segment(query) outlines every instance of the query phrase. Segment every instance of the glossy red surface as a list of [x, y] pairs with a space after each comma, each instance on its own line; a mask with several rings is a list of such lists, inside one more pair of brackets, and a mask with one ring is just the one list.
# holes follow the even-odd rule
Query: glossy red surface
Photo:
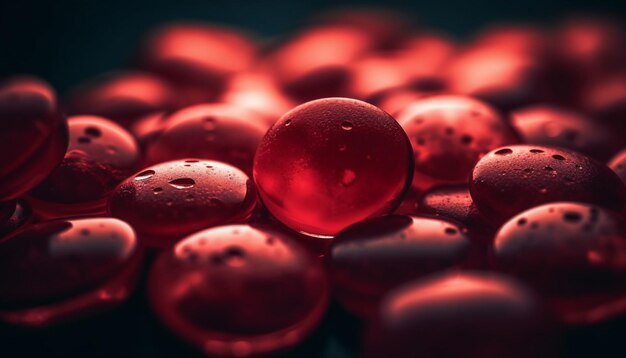
[[626, 200], [626, 189], [617, 176], [605, 165], [581, 154], [551, 147], [524, 145], [514, 145], [497, 149], [484, 156], [476, 165], [473, 171], [470, 184], [470, 192], [473, 200], [480, 210], [495, 217], [508, 218], [522, 211], [544, 203], [560, 201], [577, 201], [595, 204], [619, 211], [623, 210]]
[[132, 228], [127, 224], [116, 219], [106, 218], [90, 218], [86, 219], [50, 221], [29, 226], [0, 240], [0, 320], [13, 324], [29, 326], [44, 326], [74, 319], [106, 309], [121, 303], [131, 292], [137, 272], [140, 253], [137, 240]]
[[38, 186], [31, 193], [29, 199], [37, 215], [48, 218], [91, 214], [96, 215], [103, 215], [107, 198], [114, 187], [129, 175], [135, 171], [140, 160], [140, 154], [138, 145], [132, 135], [119, 125], [105, 118], [87, 115], [70, 117], [68, 121], [70, 129], [70, 143], [64, 158], [60, 165]]
[[267, 126], [258, 113], [230, 104], [201, 104], [188, 107], [172, 114], [167, 119], [160, 134], [148, 145], [146, 157], [147, 162], [151, 164], [177, 159], [192, 158], [198, 158], [216, 160], [233, 165], [251, 175], [253, 160], [258, 145], [266, 131]]
[[543, 205], [523, 212], [509, 220], [499, 231], [495, 238], [494, 255], [497, 267], [524, 280], [548, 297], [552, 307], [561, 319], [567, 323], [594, 323], [614, 318], [626, 312], [626, 225], [623, 217], [597, 206], [577, 203], [560, 202]]
[[170, 246], [186, 235], [204, 228], [245, 220], [251, 213], [256, 203], [256, 193], [252, 181], [241, 171], [229, 165], [219, 162], [196, 159], [188, 159], [162, 163], [146, 168], [131, 176], [114, 189], [108, 203], [108, 212], [113, 216], [129, 222], [148, 246]]
[[413, 162], [409, 142], [403, 130], [392, 117], [376, 107], [357, 100], [341, 98], [327, 98], [303, 104], [286, 113], [266, 134], [258, 148], [254, 165], [254, 179], [264, 204], [275, 217], [293, 230], [319, 236], [332, 236], [344, 228], [363, 219], [387, 213], [395, 208], [410, 183]]
[[317, 259], [289, 238], [281, 234], [265, 231], [244, 225], [232, 225], [201, 231], [182, 240], [172, 250], [162, 253], [151, 270], [149, 281], [149, 298], [154, 311], [162, 322], [174, 333], [210, 356], [249, 356], [271, 353], [289, 348], [300, 342], [312, 331], [322, 318], [328, 303], [329, 292], [325, 275], [321, 265]]
[[618, 176], [626, 186], [626, 150], [623, 150], [618, 153], [609, 161], [608, 165]]
[[467, 266], [470, 249], [470, 240], [465, 236], [460, 227], [450, 222], [437, 219], [393, 215], [362, 221], [343, 230], [336, 236], [328, 256], [328, 262], [334, 287], [334, 295], [346, 309], [361, 316], [370, 317], [376, 312], [380, 298], [393, 288], [411, 280], [439, 271]]
[[154, 75], [142, 72], [113, 72], [95, 79], [75, 89], [69, 100], [69, 106], [68, 110], [70, 114], [79, 115], [91, 114], [111, 119], [127, 127], [139, 118], [152, 112], [171, 109], [173, 105], [173, 95], [172, 90], [165, 81]]
[[408, 104], [404, 109], [397, 114], [397, 120], [406, 132], [411, 142], [415, 161], [413, 185], [419, 192], [438, 184], [453, 184], [466, 183], [471, 171], [478, 160], [486, 153], [501, 146], [519, 142], [515, 132], [507, 123], [504, 115], [488, 104], [470, 97], [455, 95], [434, 95]]
[[536, 357], [550, 357], [556, 354], [555, 347], [556, 343], [550, 322], [546, 317], [539, 301], [524, 287], [504, 276], [476, 272], [472, 273], [451, 273], [409, 283], [391, 292], [382, 302], [376, 319], [371, 323], [365, 344], [367, 357]]
[[512, 113], [512, 124], [521, 135], [524, 143], [551, 146], [574, 150], [603, 161], [620, 149], [623, 144], [621, 138], [606, 126], [577, 112], [549, 105], [536, 105], [520, 109]]
[[68, 130], [65, 117], [59, 112], [56, 95], [48, 84], [34, 77], [21, 76], [9, 78], [0, 83], [0, 150], [3, 154], [0, 158], [0, 201], [6, 201], [18, 198], [44, 180], [62, 159], [68, 143]]

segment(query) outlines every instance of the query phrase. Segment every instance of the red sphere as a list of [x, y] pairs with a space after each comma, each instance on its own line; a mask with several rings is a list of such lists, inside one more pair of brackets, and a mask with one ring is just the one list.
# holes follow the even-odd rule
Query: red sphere
[[612, 158], [608, 164], [610, 168], [614, 171], [626, 186], [626, 148], [618, 153]]
[[55, 93], [47, 84], [40, 80], [32, 77], [14, 77], [0, 83], [0, 150], [2, 154], [0, 158], [0, 202], [18, 198], [44, 180], [62, 159], [68, 144], [68, 130], [66, 121], [59, 111]]
[[466, 183], [474, 165], [485, 153], [501, 146], [518, 142], [516, 134], [506, 121], [503, 115], [487, 103], [469, 97], [454, 95], [437, 95], [415, 101], [398, 113], [397, 118], [411, 140], [415, 160], [413, 186], [420, 190], [426, 190], [434, 185], [446, 183]]
[[225, 163], [196, 159], [189, 159], [162, 163], [146, 168], [125, 180], [113, 192], [108, 203], [108, 210], [110, 214], [131, 224], [148, 245], [167, 246], [195, 231], [209, 227], [243, 220], [251, 214], [256, 201], [256, 192], [251, 181], [245, 173]]
[[328, 260], [337, 299], [347, 309], [361, 316], [367, 317], [373, 315], [382, 296], [396, 286], [430, 273], [466, 265], [470, 248], [470, 242], [457, 225], [442, 220], [394, 215], [362, 221], [343, 230], [336, 236], [329, 254]]
[[185, 108], [168, 117], [160, 135], [149, 144], [147, 151], [147, 162], [152, 164], [176, 159], [191, 158], [199, 158], [216, 160], [233, 165], [248, 173], [252, 173], [252, 165], [256, 149], [266, 131], [266, 125], [260, 115], [247, 109], [228, 104], [201, 104]]
[[254, 177], [262, 200], [270, 212], [285, 225], [297, 231], [320, 236], [331, 236], [348, 226], [366, 218], [387, 213], [394, 209], [410, 183], [413, 161], [410, 144], [403, 130], [391, 116], [376, 107], [357, 100], [341, 98], [326, 98], [303, 104], [286, 113], [268, 132], [259, 145], [254, 164]]
[[502, 218], [508, 218], [524, 210], [544, 203], [560, 201], [576, 201], [595, 204], [619, 211], [623, 209], [626, 202], [626, 189], [617, 176], [606, 166], [584, 155], [552, 147], [524, 145], [515, 145], [497, 149], [487, 154], [477, 163], [473, 171], [470, 186], [471, 197], [478, 207], [487, 214]]
[[138, 72], [118, 72], [105, 75], [75, 89], [69, 101], [69, 113], [79, 115], [90, 114], [104, 117], [115, 121], [125, 126], [129, 126], [132, 122], [145, 115], [155, 111], [172, 109], [173, 103], [173, 94], [168, 84], [161, 79], [148, 73]]
[[140, 159], [139, 147], [132, 135], [119, 125], [109, 120], [94, 116], [73, 116], [68, 120], [70, 131], [70, 144], [62, 162], [42, 183], [33, 190], [29, 199], [36, 213], [46, 218], [92, 214], [104, 214], [106, 201], [111, 191], [116, 185], [135, 171]]
[[0, 241], [0, 320], [13, 324], [29, 326], [44, 326], [85, 316], [114, 306], [125, 300], [130, 294], [139, 271], [140, 251], [136, 237], [131, 227], [125, 223], [116, 219], [106, 218], [92, 218], [88, 219], [50, 221], [33, 225], [18, 231]]
[[497, 267], [526, 281], [547, 297], [559, 317], [567, 323], [594, 323], [616, 317], [626, 312], [626, 266], [623, 259], [626, 255], [626, 227], [623, 217], [597, 206], [585, 204], [560, 202], [543, 205], [523, 212], [509, 220], [500, 230], [495, 239], [494, 254]]
[[289, 238], [276, 232], [264, 231], [245, 225], [232, 225], [205, 230], [192, 235], [179, 242], [171, 251], [164, 252], [157, 260], [150, 273], [148, 285], [150, 302], [156, 314], [168, 328], [181, 338], [211, 356], [247, 356], [265, 354], [289, 348], [301, 342], [320, 321], [327, 307], [329, 292], [325, 275], [321, 264], [303, 248]]
[[473, 358], [496, 357], [553, 357], [556, 352], [552, 325], [538, 300], [524, 287], [504, 276], [477, 272], [473, 273], [451, 273], [409, 283], [391, 292], [382, 302], [377, 317], [370, 325], [366, 342], [366, 357], [469, 357]]

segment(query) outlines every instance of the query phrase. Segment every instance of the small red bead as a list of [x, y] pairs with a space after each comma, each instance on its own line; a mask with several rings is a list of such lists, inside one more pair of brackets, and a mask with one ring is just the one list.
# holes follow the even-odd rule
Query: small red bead
[[254, 177], [262, 200], [269, 211], [280, 221], [293, 230], [319, 236], [332, 236], [347, 226], [367, 218], [387, 213], [394, 209], [410, 183], [412, 168], [412, 158], [410, 144], [403, 130], [392, 117], [376, 107], [357, 100], [341, 98], [326, 98], [303, 104], [286, 113], [268, 132], [259, 145], [254, 164]]
[[91, 218], [87, 219], [49, 221], [29, 226], [10, 235], [0, 241], [0, 320], [11, 324], [29, 326], [45, 326], [86, 316], [118, 305], [130, 295], [139, 271], [140, 251], [133, 229], [127, 224], [116, 219], [106, 218]]
[[209, 227], [243, 220], [250, 216], [256, 201], [256, 192], [252, 182], [245, 173], [229, 165], [219, 162], [196, 159], [189, 159], [162, 163], [146, 168], [125, 180], [113, 192], [108, 203], [108, 210], [110, 214], [131, 224], [146, 244], [152, 246], [169, 246], [192, 232]]
[[232, 225], [205, 230], [185, 238], [170, 251], [164, 252], [157, 260], [150, 273], [148, 285], [150, 302], [156, 314], [172, 332], [208, 355], [236, 357], [266, 354], [289, 348], [301, 342], [318, 324], [325, 312], [328, 302], [329, 292], [323, 268], [316, 258], [283, 234], [257, 229], [244, 225]]

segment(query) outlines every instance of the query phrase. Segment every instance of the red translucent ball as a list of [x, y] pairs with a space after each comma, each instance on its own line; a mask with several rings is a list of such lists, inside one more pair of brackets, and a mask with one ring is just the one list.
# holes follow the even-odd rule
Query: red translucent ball
[[306, 103], [291, 110], [275, 123], [262, 140], [257, 151], [254, 166], [254, 178], [262, 200], [270, 212], [280, 221], [293, 230], [319, 236], [332, 236], [347, 226], [367, 218], [387, 213], [393, 210], [410, 183], [413, 162], [408, 138], [398, 123], [386, 113], [376, 107], [357, 100], [342, 98], [327, 98]]
[[147, 244], [153, 246], [168, 246], [195, 231], [209, 227], [243, 220], [250, 216], [256, 201], [256, 192], [252, 182], [245, 173], [229, 165], [219, 162], [196, 159], [188, 159], [162, 163], [146, 168], [125, 180], [112, 193], [108, 203], [108, 212], [113, 216], [129, 222]]
[[426, 190], [434, 185], [448, 183], [466, 183], [472, 169], [477, 161], [486, 153], [501, 146], [518, 142], [516, 134], [506, 121], [504, 115], [486, 103], [469, 97], [454, 95], [435, 95], [415, 101], [397, 114], [398, 121], [406, 132], [412, 144], [415, 162], [413, 184], [418, 190]]
[[0, 158], [0, 201], [6, 201], [17, 198], [34, 187], [46, 178], [62, 159], [68, 144], [68, 130], [66, 121], [59, 111], [56, 96], [52, 88], [44, 82], [35, 77], [12, 77], [0, 83], [0, 150], [3, 154]]
[[150, 273], [148, 285], [150, 303], [160, 320], [175, 334], [208, 355], [238, 357], [271, 353], [289, 348], [301, 342], [318, 324], [325, 312], [328, 303], [329, 291], [324, 271], [317, 259], [285, 235], [253, 228], [246, 225], [231, 225], [205, 230], [192, 235], [179, 242], [171, 251], [164, 252], [157, 260]]
[[365, 348], [365, 357], [521, 357], [551, 357], [556, 355], [556, 341], [552, 325], [539, 301], [529, 290], [507, 277], [488, 273], [448, 273], [409, 283], [391, 292], [382, 302], [376, 318], [369, 326]]
[[605, 160], [622, 146], [622, 140], [604, 125], [594, 120], [576, 112], [548, 105], [535, 105], [515, 111], [512, 115], [512, 123], [522, 137], [525, 143], [559, 147], [577, 151], [601, 160]]
[[626, 202], [626, 189], [615, 173], [604, 165], [582, 154], [552, 147], [524, 145], [515, 145], [497, 149], [484, 156], [476, 165], [472, 173], [470, 188], [472, 199], [482, 211], [495, 217], [508, 218], [522, 211], [541, 204], [559, 201], [576, 201], [595, 204], [619, 211], [623, 209]]
[[132, 135], [116, 123], [101, 117], [91, 116], [73, 116], [68, 120], [70, 131], [70, 143], [64, 158], [60, 165], [39, 185], [30, 193], [29, 200], [37, 214], [46, 218], [67, 216], [104, 214], [106, 201], [111, 191], [116, 185], [135, 171], [140, 160], [140, 153], [138, 145]]
[[626, 148], [615, 155], [610, 161], [608, 165], [618, 176], [626, 186]]
[[396, 286], [433, 272], [467, 266], [470, 247], [470, 241], [463, 233], [461, 228], [449, 222], [437, 219], [392, 215], [362, 221], [343, 230], [336, 236], [328, 257], [328, 262], [332, 277], [336, 297], [345, 308], [363, 317], [373, 316], [381, 297]]
[[623, 259], [626, 255], [626, 226], [623, 217], [595, 205], [561, 202], [543, 205], [523, 212], [509, 220], [500, 230], [495, 238], [494, 251], [495, 263], [499, 269], [517, 276], [530, 284], [549, 299], [550, 304], [561, 320], [567, 323], [595, 323], [617, 317], [626, 312], [626, 266]]
[[165, 81], [149, 73], [137, 72], [115, 72], [100, 77], [75, 89], [69, 100], [69, 113], [79, 115], [90, 114], [104, 117], [115, 121], [127, 127], [140, 117], [155, 111], [172, 109], [173, 103], [173, 92]]
[[233, 165], [248, 173], [252, 172], [253, 159], [258, 145], [266, 131], [267, 126], [259, 114], [243, 108], [228, 104], [201, 104], [185, 108], [168, 117], [159, 136], [150, 143], [147, 149], [147, 163], [157, 163], [175, 159], [192, 158], [212, 159]]
[[141, 253], [135, 234], [129, 225], [117, 219], [105, 218], [48, 221], [30, 226], [16, 232], [0, 241], [0, 320], [11, 324], [27, 326], [45, 326], [83, 317], [114, 307], [122, 302], [130, 295], [139, 272]]

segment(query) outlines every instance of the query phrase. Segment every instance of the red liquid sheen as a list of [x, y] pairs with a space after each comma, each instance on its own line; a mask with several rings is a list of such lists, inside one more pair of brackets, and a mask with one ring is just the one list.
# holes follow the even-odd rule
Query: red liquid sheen
[[549, 105], [535, 105], [512, 112], [512, 124], [522, 136], [524, 143], [559, 147], [580, 152], [603, 161], [618, 150], [622, 144], [622, 140], [605, 126], [592, 119], [576, 112]]
[[147, 149], [147, 162], [152, 164], [171, 160], [189, 158], [199, 158], [215, 160], [234, 165], [247, 173], [251, 174], [254, 155], [258, 145], [266, 131], [267, 126], [259, 114], [243, 108], [228, 104], [201, 104], [186, 108], [174, 113], [168, 117], [160, 135], [150, 143]]
[[0, 83], [0, 149], [4, 155], [0, 156], [0, 201], [6, 201], [18, 198], [44, 180], [62, 159], [68, 144], [68, 131], [66, 119], [59, 111], [56, 96], [52, 88], [46, 83], [36, 78], [23, 76], [10, 78]]
[[538, 300], [524, 287], [507, 277], [489, 273], [470, 273], [449, 273], [409, 283], [391, 292], [382, 302], [377, 317], [370, 325], [366, 342], [365, 357], [554, 357], [556, 341], [552, 326]]
[[546, 203], [560, 201], [576, 201], [600, 205], [618, 211], [622, 210], [626, 202], [626, 189], [617, 176], [607, 166], [581, 154], [551, 147], [524, 145], [515, 145], [497, 149], [484, 156], [474, 167], [470, 184], [470, 193], [477, 207], [486, 214], [499, 218], [506, 219], [529, 208]]
[[119, 125], [104, 118], [86, 115], [70, 117], [68, 121], [70, 129], [70, 144], [62, 162], [39, 186], [34, 189], [29, 197], [29, 201], [37, 215], [46, 218], [64, 217], [83, 215], [101, 215], [105, 213], [106, 201], [111, 191], [116, 185], [135, 171], [140, 160], [140, 154], [138, 145], [132, 135]]
[[252, 182], [245, 173], [229, 165], [219, 162], [196, 159], [189, 159], [162, 163], [144, 169], [125, 180], [113, 191], [108, 204], [108, 212], [113, 216], [130, 223], [147, 245], [162, 247], [171, 245], [192, 232], [209, 227], [243, 220], [249, 217], [255, 205], [256, 193]]
[[486, 103], [469, 97], [454, 95], [437, 95], [421, 99], [409, 104], [406, 108], [397, 114], [397, 118], [411, 140], [415, 160], [413, 186], [419, 191], [424, 191], [436, 184], [466, 183], [475, 163], [486, 153], [501, 146], [518, 142], [518, 138], [515, 132], [507, 123], [504, 115]]
[[149, 300], [156, 314], [171, 331], [206, 354], [213, 356], [248, 356], [266, 354], [290, 348], [303, 340], [316, 326], [324, 314], [328, 303], [329, 291], [323, 268], [317, 259], [289, 238], [281, 234], [257, 229], [244, 225], [234, 225], [215, 228], [196, 233], [179, 242], [171, 251], [164, 252], [157, 260], [151, 271], [149, 279]]
[[137, 119], [152, 112], [171, 109], [173, 105], [173, 92], [165, 81], [149, 73], [137, 72], [117, 72], [102, 76], [75, 89], [69, 100], [69, 113], [80, 115], [89, 114], [104, 117], [115, 121], [126, 127], [130, 126]]
[[266, 134], [258, 148], [254, 166], [254, 178], [262, 200], [270, 212], [280, 221], [293, 230], [319, 236], [332, 236], [347, 226], [367, 218], [390, 212], [396, 207], [410, 182], [413, 162], [409, 140], [402, 129], [393, 118], [376, 107], [353, 99], [337, 98], [327, 98], [303, 104], [286, 113]]
[[452, 223], [437, 219], [392, 215], [363, 221], [344, 229], [336, 236], [328, 257], [328, 262], [337, 299], [348, 310], [362, 317], [370, 317], [375, 314], [380, 298], [393, 288], [411, 280], [438, 271], [467, 266], [470, 249], [470, 241], [464, 234], [460, 227]]
[[50, 221], [29, 226], [5, 238], [0, 241], [0, 320], [11, 324], [41, 327], [84, 317], [117, 306], [130, 295], [138, 274], [141, 254], [133, 229], [124, 222], [109, 218], [91, 218], [87, 219]]
[[496, 237], [494, 247], [494, 256], [497, 267], [526, 281], [547, 297], [551, 305], [561, 320], [567, 323], [589, 324], [614, 318], [626, 312], [626, 265], [624, 259], [626, 255], [626, 226], [622, 217], [598, 206], [585, 204], [560, 202], [543, 205], [526, 211], [514, 217], [502, 226]]

